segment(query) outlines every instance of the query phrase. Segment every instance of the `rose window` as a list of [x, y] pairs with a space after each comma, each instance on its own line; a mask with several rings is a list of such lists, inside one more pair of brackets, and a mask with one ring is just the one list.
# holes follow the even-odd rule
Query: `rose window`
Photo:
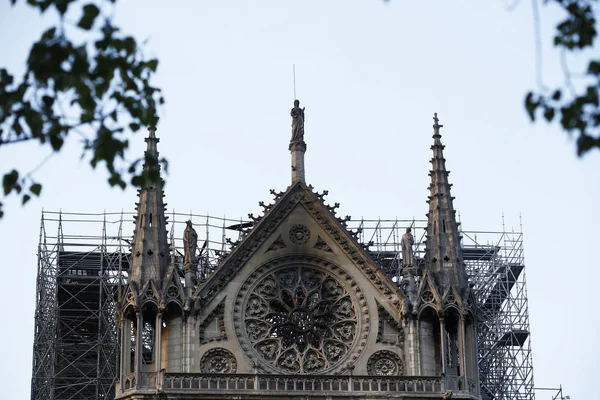
[[387, 376], [400, 375], [403, 373], [404, 369], [403, 363], [400, 357], [395, 353], [385, 350], [374, 353], [369, 359], [367, 365], [367, 370], [369, 375]]
[[247, 341], [251, 347], [252, 359], [258, 356], [260, 365], [266, 365], [275, 371], [294, 373], [315, 373], [332, 369], [341, 365], [355, 344], [359, 323], [354, 296], [338, 278], [328, 271], [306, 266], [287, 266], [267, 273], [258, 278], [245, 294], [245, 299], [239, 311], [243, 327], [240, 331], [242, 341]]
[[237, 369], [237, 362], [235, 356], [230, 351], [223, 348], [214, 348], [209, 350], [202, 356], [200, 364], [201, 371], [205, 373], [235, 373]]

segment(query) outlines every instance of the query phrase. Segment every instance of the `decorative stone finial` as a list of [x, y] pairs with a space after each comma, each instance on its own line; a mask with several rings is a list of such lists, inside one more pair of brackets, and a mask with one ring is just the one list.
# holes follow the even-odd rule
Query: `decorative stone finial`
[[439, 124], [439, 120], [437, 116], [437, 112], [435, 112], [433, 117], [434, 123], [433, 127], [437, 129], [442, 127], [444, 126]]

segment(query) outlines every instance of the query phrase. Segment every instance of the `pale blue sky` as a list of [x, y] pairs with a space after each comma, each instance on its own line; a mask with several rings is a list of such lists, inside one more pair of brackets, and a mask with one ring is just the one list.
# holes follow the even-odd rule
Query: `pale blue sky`
[[[536, 85], [534, 36], [531, 2], [523, 2], [510, 13], [502, 0], [426, 1], [270, 1], [252, 2], [220, 1], [120, 1], [114, 14], [117, 24], [141, 40], [148, 38], [146, 52], [161, 59], [156, 82], [164, 91], [166, 102], [158, 129], [160, 153], [170, 161], [166, 201], [177, 210], [237, 217], [259, 212], [258, 200], [270, 200], [269, 188], [283, 190], [290, 182], [288, 146], [293, 95], [291, 66], [296, 63], [298, 96], [306, 110], [306, 177], [318, 190], [329, 189], [329, 202], [341, 202], [340, 215], [421, 218], [425, 217], [433, 112], [439, 113], [455, 203], [466, 230], [500, 230], [504, 212], [508, 228], [519, 225], [519, 213], [523, 216], [529, 300], [536, 386], [563, 386], [572, 399], [592, 399], [600, 350], [597, 299], [600, 263], [596, 254], [599, 242], [600, 151], [578, 160], [571, 140], [556, 128], [543, 123], [532, 126], [522, 107], [525, 92]], [[0, 335], [1, 373], [5, 398], [24, 399], [29, 397], [35, 292], [36, 256], [41, 209], [93, 212], [131, 210], [136, 200], [135, 191], [110, 190], [103, 172], [92, 173], [86, 161], [80, 161], [79, 139], [72, 137], [59, 157], [53, 157], [35, 176], [45, 184], [42, 196], [21, 209], [14, 199], [6, 202], [0, 233], [5, 275], [0, 301], [4, 316]], [[0, 3], [0, 65], [21, 73], [29, 47], [48, 23], [24, 5], [11, 10], [7, 1]], [[542, 8], [543, 80], [548, 85], [562, 80], [558, 54], [551, 50], [551, 33], [560, 13]], [[32, 143], [0, 149], [0, 173], [16, 166], [28, 171], [49, 153]], [[140, 134], [134, 136], [131, 159], [141, 156], [144, 144]], [[542, 392], [538, 399], [551, 398]]]

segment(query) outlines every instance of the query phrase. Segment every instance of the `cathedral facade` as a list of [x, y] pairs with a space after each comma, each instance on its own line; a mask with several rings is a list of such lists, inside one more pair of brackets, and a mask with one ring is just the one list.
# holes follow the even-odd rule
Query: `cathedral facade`
[[[115, 391], [117, 399], [262, 399], [266, 398], [327, 399], [479, 399], [475, 303], [466, 273], [441, 140], [439, 120], [434, 116], [430, 193], [425, 257], [414, 257], [410, 228], [402, 238], [401, 280], [394, 280], [387, 276], [358, 237], [324, 200], [325, 193], [317, 193], [304, 179], [304, 110], [296, 101], [292, 110], [292, 137], [290, 142], [292, 183], [284, 192], [272, 192], [275, 199], [251, 225], [223, 258], [215, 272], [203, 281], [197, 280], [197, 236], [190, 221], [183, 233], [185, 249], [181, 263], [171, 262], [161, 178], [149, 183], [140, 191], [127, 287], [122, 289], [117, 312], [118, 331], [120, 340], [119, 380]], [[152, 127], [147, 142], [146, 160], [158, 160], [158, 139]]]

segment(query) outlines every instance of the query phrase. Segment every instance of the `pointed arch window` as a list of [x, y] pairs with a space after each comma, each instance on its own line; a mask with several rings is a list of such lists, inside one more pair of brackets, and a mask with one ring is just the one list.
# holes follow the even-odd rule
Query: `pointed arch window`
[[136, 340], [137, 330], [133, 323], [129, 322], [130, 326], [130, 332], [129, 362], [129, 372], [131, 373], [135, 372], [136, 359], [135, 358]]
[[155, 345], [155, 336], [154, 327], [149, 322], [145, 322], [143, 326], [142, 335], [142, 364], [150, 364], [154, 363]]

